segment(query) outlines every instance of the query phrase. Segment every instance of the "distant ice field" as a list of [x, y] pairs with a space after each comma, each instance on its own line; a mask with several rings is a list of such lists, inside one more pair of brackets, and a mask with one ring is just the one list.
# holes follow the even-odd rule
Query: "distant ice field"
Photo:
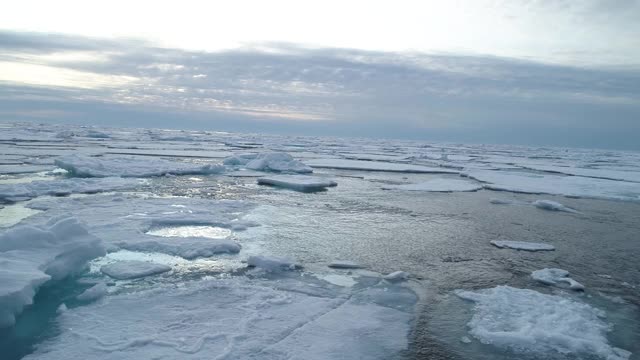
[[410, 141], [301, 137], [177, 130], [93, 128], [63, 125], [5, 124], [0, 129], [0, 351], [3, 359], [89, 359], [436, 359], [638, 359], [640, 354], [640, 265], [637, 260], [640, 249], [640, 153], [614, 151], [455, 144]]

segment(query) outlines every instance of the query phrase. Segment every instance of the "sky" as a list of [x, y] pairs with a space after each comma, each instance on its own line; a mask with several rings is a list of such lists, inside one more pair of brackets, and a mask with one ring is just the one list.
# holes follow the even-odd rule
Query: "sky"
[[385, 137], [464, 142], [640, 149], [640, 0], [523, 1], [277, 1], [69, 1], [21, 1], [4, 3], [0, 18], [0, 121], [30, 121], [112, 126], [175, 128], [313, 135]]

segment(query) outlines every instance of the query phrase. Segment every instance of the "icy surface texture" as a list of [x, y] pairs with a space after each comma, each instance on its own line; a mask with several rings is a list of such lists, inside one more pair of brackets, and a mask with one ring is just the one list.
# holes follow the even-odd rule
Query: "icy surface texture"
[[42, 226], [16, 226], [0, 234], [0, 327], [11, 326], [15, 321], [15, 316], [23, 311], [24, 306], [32, 303], [32, 299], [40, 286], [49, 281], [57, 281], [81, 271], [88, 261], [105, 254], [101, 240], [87, 232], [86, 228], [75, 218], [55, 218]]
[[224, 171], [224, 166], [217, 164], [209, 164], [205, 165], [163, 160], [155, 158], [123, 157], [109, 157], [105, 158], [84, 156], [80, 155], [71, 155], [56, 159], [54, 164], [68, 171], [71, 175], [79, 177], [111, 177], [115, 176], [124, 177], [146, 177], [161, 176], [169, 174], [174, 175], [201, 174], [218, 174]]
[[470, 334], [485, 344], [506, 348], [518, 353], [541, 354], [552, 352], [570, 354], [579, 358], [585, 355], [597, 356], [598, 358], [610, 360], [629, 359], [630, 352], [610, 346], [606, 335], [610, 330], [610, 325], [605, 321], [604, 312], [589, 305], [563, 296], [542, 294], [536, 291], [505, 286], [475, 291], [456, 291], [459, 297], [474, 302], [474, 314], [468, 325]]

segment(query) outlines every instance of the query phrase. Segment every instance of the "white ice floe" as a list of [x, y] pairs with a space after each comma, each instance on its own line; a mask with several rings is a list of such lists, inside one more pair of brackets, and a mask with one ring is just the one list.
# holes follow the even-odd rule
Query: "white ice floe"
[[108, 292], [108, 288], [106, 284], [101, 282], [89, 288], [82, 293], [77, 296], [76, 299], [82, 301], [93, 301], [101, 298], [105, 296]]
[[549, 251], [556, 250], [554, 246], [549, 244], [543, 243], [528, 242], [518, 241], [498, 240], [494, 240], [490, 243], [499, 248], [507, 248], [519, 250], [532, 251]]
[[561, 269], [553, 268], [546, 268], [544, 269], [538, 270], [531, 272], [531, 277], [535, 280], [544, 284], [551, 285], [560, 286], [561, 283], [567, 284], [568, 288], [574, 290], [584, 290], [584, 285], [581, 284], [573, 279], [569, 277], [569, 272], [565, 270]]
[[458, 174], [460, 171], [439, 167], [431, 167], [416, 165], [385, 162], [367, 161], [340, 159], [315, 159], [307, 161], [307, 164], [316, 168], [326, 168], [350, 170], [376, 171], [391, 172], [420, 173], [441, 173]]
[[267, 171], [291, 173], [309, 173], [313, 172], [312, 168], [297, 160], [287, 153], [281, 152], [266, 152], [268, 153], [248, 154], [239, 155], [227, 158], [223, 161], [225, 165], [234, 166], [242, 166], [248, 169], [258, 171]]
[[125, 179], [117, 177], [109, 177], [105, 178], [75, 178], [40, 181], [35, 181], [28, 183], [6, 184], [0, 184], [0, 200], [9, 200], [17, 198], [33, 198], [46, 195], [57, 196], [61, 196], [76, 193], [97, 193], [134, 188], [143, 184], [143, 181], [135, 179]]
[[402, 271], [396, 271], [383, 276], [383, 280], [384, 279], [388, 281], [400, 281], [405, 280], [409, 277], [409, 273]]
[[553, 211], [557, 211], [574, 213], [578, 213], [577, 211], [562, 204], [554, 201], [548, 200], [537, 200], [532, 203], [532, 204], [536, 207], [540, 209]]
[[344, 260], [336, 260], [331, 262], [328, 266], [332, 268], [351, 269], [363, 268], [362, 267], [362, 266], [356, 262]]
[[382, 187], [383, 189], [390, 190], [422, 191], [433, 192], [456, 192], [475, 191], [482, 189], [482, 185], [471, 181], [459, 179], [435, 179], [420, 183], [397, 185], [387, 185]]
[[125, 157], [94, 157], [78, 155], [70, 155], [56, 159], [55, 164], [60, 167], [68, 171], [72, 176], [85, 177], [111, 177], [115, 176], [126, 177], [146, 177], [170, 175], [209, 174], [218, 174], [223, 172], [225, 168], [219, 164], [197, 164], [174, 161], [170, 161], [157, 158]]
[[72, 308], [58, 315], [59, 332], [36, 348], [34, 353], [26, 356], [25, 360], [70, 359], [102, 359], [111, 360], [160, 358], [165, 359], [306, 359], [310, 360], [339, 359], [349, 360], [362, 359], [392, 359], [408, 348], [408, 337], [416, 295], [406, 288], [387, 285], [383, 288], [350, 288], [338, 287], [306, 277], [297, 276], [276, 281], [238, 277], [227, 279], [192, 281], [179, 285], [160, 285], [148, 290], [110, 294], [109, 301]]
[[562, 296], [542, 294], [536, 291], [505, 286], [475, 291], [455, 291], [459, 297], [474, 302], [474, 314], [468, 325], [470, 334], [481, 342], [520, 353], [535, 354], [542, 358], [549, 353], [561, 353], [580, 358], [584, 356], [595, 356], [602, 359], [611, 360], [628, 359], [631, 353], [625, 350], [613, 347], [608, 343], [607, 334], [612, 328], [604, 319], [605, 313], [587, 304]]
[[480, 170], [473, 170], [464, 175], [487, 184], [483, 186], [488, 189], [525, 193], [561, 195], [573, 197], [578, 197], [623, 200], [640, 200], [640, 183], [610, 180], [576, 176], [566, 176], [550, 174], [523, 172]]
[[257, 267], [269, 271], [289, 270], [293, 270], [302, 268], [302, 266], [298, 264], [294, 261], [286, 258], [270, 256], [250, 256], [247, 261], [247, 264], [252, 267]]
[[13, 325], [16, 315], [22, 312], [24, 306], [31, 304], [33, 297], [40, 286], [49, 281], [57, 281], [81, 271], [89, 260], [104, 255], [105, 251], [102, 245], [101, 240], [92, 235], [74, 218], [55, 218], [41, 226], [17, 226], [6, 231], [0, 235], [0, 328]]
[[298, 191], [308, 192], [324, 190], [328, 187], [337, 186], [337, 182], [319, 177], [304, 175], [276, 175], [263, 177], [257, 179], [258, 184], [265, 185], [269, 185], [286, 188]]
[[144, 261], [132, 260], [120, 261], [102, 266], [100, 269], [101, 272], [115, 279], [122, 280], [139, 278], [159, 274], [170, 271], [171, 267], [167, 265]]
[[222, 253], [236, 253], [240, 251], [240, 245], [228, 237], [215, 239], [205, 236], [207, 232], [203, 230], [184, 233], [182, 237], [155, 236], [153, 229], [188, 226], [194, 229], [199, 229], [204, 226], [227, 229], [245, 229], [249, 227], [256, 226], [255, 222], [242, 220], [243, 214], [254, 207], [250, 204], [239, 201], [175, 198], [146, 198], [133, 195], [97, 195], [92, 197], [72, 198], [54, 198], [37, 200], [28, 204], [29, 208], [45, 211], [29, 218], [33, 222], [40, 221], [56, 213], [68, 213], [81, 219], [90, 226], [91, 232], [101, 237], [110, 251], [124, 249], [133, 251], [156, 252], [179, 256], [188, 259], [211, 256]]

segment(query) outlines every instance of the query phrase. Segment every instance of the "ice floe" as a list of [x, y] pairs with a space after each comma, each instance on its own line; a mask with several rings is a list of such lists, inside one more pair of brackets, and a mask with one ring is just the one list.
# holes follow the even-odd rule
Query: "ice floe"
[[394, 272], [393, 272], [383, 276], [383, 280], [384, 279], [388, 281], [400, 281], [408, 279], [409, 275], [409, 273], [402, 271], [396, 271]]
[[574, 290], [584, 290], [584, 285], [581, 284], [573, 279], [569, 277], [569, 272], [565, 270], [561, 269], [553, 268], [546, 268], [544, 269], [538, 270], [531, 272], [531, 277], [535, 280], [544, 284], [551, 285], [560, 286], [561, 283], [567, 284], [568, 288]]
[[503, 171], [475, 170], [467, 173], [468, 177], [485, 183], [484, 187], [488, 189], [525, 193], [561, 195], [573, 197], [578, 197], [623, 200], [640, 200], [640, 183], [620, 181], [574, 176], [564, 176], [551, 174]]
[[237, 155], [225, 159], [223, 164], [233, 166], [242, 166], [249, 170], [294, 173], [309, 173], [313, 172], [312, 168], [305, 164], [293, 158], [290, 154], [282, 152], [268, 152], [266, 153]]
[[382, 187], [383, 189], [392, 190], [420, 191], [433, 192], [455, 192], [476, 191], [482, 189], [482, 185], [471, 181], [459, 179], [433, 179], [425, 182], [413, 184], [393, 185], [387, 185]]
[[307, 192], [319, 191], [324, 190], [328, 187], [337, 186], [337, 182], [327, 179], [315, 176], [301, 175], [275, 175], [273, 176], [261, 177], [257, 179], [257, 183], [263, 185], [268, 185], [286, 188], [298, 191]]
[[144, 184], [144, 182], [136, 179], [127, 179], [116, 177], [109, 177], [105, 178], [75, 178], [51, 180], [35, 181], [27, 183], [7, 184], [0, 184], [0, 200], [6, 200], [10, 201], [17, 198], [33, 198], [46, 195], [57, 196], [67, 195], [75, 193], [93, 193], [106, 192], [134, 188]]
[[268, 271], [291, 270], [300, 269], [303, 267], [294, 261], [286, 258], [281, 257], [267, 256], [250, 256], [247, 261], [247, 264], [252, 267], [257, 267]]
[[184, 283], [180, 286], [161, 285], [149, 290], [111, 294], [106, 301], [73, 308], [59, 314], [57, 320], [61, 331], [52, 338], [38, 346], [33, 354], [27, 355], [24, 359], [58, 359], [62, 358], [141, 359], [155, 358], [174, 359], [318, 359], [391, 359], [408, 348], [408, 337], [416, 296], [407, 288], [392, 286], [354, 289], [334, 286], [297, 276], [273, 281], [235, 277], [231, 279], [203, 280]]
[[146, 177], [161, 176], [169, 174], [174, 175], [205, 174], [218, 174], [224, 171], [224, 166], [217, 164], [194, 164], [174, 161], [170, 161], [157, 158], [123, 157], [94, 157], [79, 155], [69, 155], [55, 160], [56, 165], [68, 171], [72, 176], [83, 177], [111, 177], [115, 176], [124, 177]]
[[359, 264], [355, 262], [346, 260], [336, 260], [331, 262], [328, 266], [332, 268], [347, 269], [354, 269], [361, 268], [363, 267]]
[[159, 274], [170, 271], [171, 267], [167, 265], [154, 263], [145, 261], [131, 260], [126, 261], [120, 261], [102, 266], [100, 269], [101, 272], [115, 279], [122, 280], [139, 278]]
[[474, 314], [468, 325], [470, 334], [483, 343], [510, 350], [517, 353], [536, 354], [541, 358], [547, 353], [560, 353], [577, 357], [592, 356], [608, 360], [617, 360], [628, 359], [631, 352], [611, 346], [606, 335], [612, 328], [605, 320], [604, 312], [587, 304], [562, 296], [544, 294], [536, 291], [505, 286], [498, 287], [476, 291], [455, 291], [459, 297], [474, 302]]
[[554, 201], [548, 200], [537, 200], [532, 203], [532, 204], [536, 207], [540, 209], [553, 211], [557, 211], [574, 213], [578, 213], [577, 211], [562, 204]]
[[222, 253], [238, 253], [241, 246], [230, 238], [212, 238], [204, 236], [206, 232], [199, 231], [187, 233], [180, 237], [152, 235], [155, 230], [169, 227], [198, 226], [212, 226], [227, 229], [240, 229], [256, 226], [254, 222], [241, 220], [244, 213], [254, 206], [241, 201], [219, 201], [203, 199], [169, 198], [147, 198], [135, 196], [115, 195], [97, 195], [93, 197], [53, 199], [41, 199], [27, 204], [31, 208], [45, 211], [30, 218], [35, 222], [48, 217], [52, 213], [69, 213], [85, 221], [90, 227], [91, 232], [101, 237], [110, 251], [121, 249], [135, 251], [158, 252], [178, 256], [189, 259], [200, 257], [207, 257]]
[[107, 284], [101, 282], [94, 285], [86, 290], [75, 298], [80, 301], [93, 301], [101, 298], [105, 296], [108, 292], [108, 288]]
[[33, 297], [40, 286], [48, 282], [61, 280], [82, 270], [88, 261], [106, 254], [100, 239], [88, 233], [85, 227], [75, 218], [54, 218], [41, 226], [16, 226], [0, 234], [0, 328], [13, 325], [16, 315], [22, 312], [24, 306], [31, 304]]
[[419, 173], [441, 173], [458, 174], [460, 171], [439, 167], [431, 167], [416, 165], [385, 162], [352, 160], [344, 159], [315, 159], [307, 161], [308, 165], [315, 168], [326, 168], [350, 170], [375, 171], [392, 172]]
[[519, 250], [532, 251], [550, 251], [555, 250], [555, 247], [552, 245], [544, 243], [528, 242], [518, 241], [498, 240], [494, 240], [490, 243], [499, 248], [507, 248]]

